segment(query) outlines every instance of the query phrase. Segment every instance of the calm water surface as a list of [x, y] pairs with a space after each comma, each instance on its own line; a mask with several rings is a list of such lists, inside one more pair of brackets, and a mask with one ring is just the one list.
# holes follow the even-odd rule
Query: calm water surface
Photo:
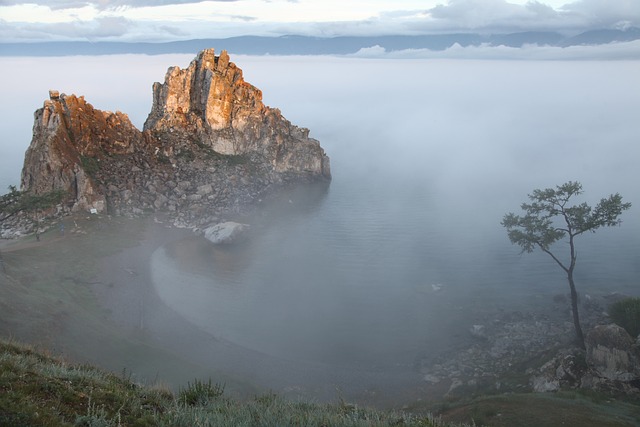
[[[501, 308], [527, 309], [549, 302], [554, 294], [567, 292], [562, 270], [542, 254], [520, 255], [518, 248], [510, 245], [499, 223], [505, 212], [517, 209], [532, 189], [575, 180], [583, 181], [588, 202], [618, 191], [634, 203], [638, 198], [639, 125], [630, 112], [639, 110], [638, 89], [629, 73], [639, 67], [634, 63], [410, 62], [367, 61], [347, 63], [318, 64], [337, 68], [351, 86], [320, 77], [313, 97], [299, 102], [305, 113], [296, 121], [312, 127], [332, 158], [334, 178], [329, 189], [306, 188], [285, 196], [254, 223], [257, 230], [249, 242], [236, 249], [214, 249], [203, 241], [177, 242], [154, 253], [155, 286], [162, 299], [200, 328], [240, 345], [276, 357], [360, 366], [410, 365], [418, 353], [449, 344], [468, 329], [476, 312]], [[582, 292], [618, 291], [637, 294], [640, 245], [638, 214], [633, 211], [626, 213], [624, 226], [580, 238], [578, 278]], [[291, 82], [267, 93], [291, 93]], [[341, 102], [329, 105], [337, 96], [326, 88], [338, 85]]]

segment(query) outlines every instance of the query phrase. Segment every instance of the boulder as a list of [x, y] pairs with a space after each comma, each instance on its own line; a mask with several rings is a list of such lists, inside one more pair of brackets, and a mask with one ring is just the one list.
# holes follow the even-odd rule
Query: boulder
[[246, 231], [249, 227], [249, 225], [230, 221], [217, 224], [204, 229], [204, 237], [215, 244], [229, 244], [237, 241]]
[[536, 374], [531, 377], [530, 381], [533, 391], [538, 392], [545, 392], [556, 391], [562, 388], [575, 388], [580, 386], [580, 381], [586, 370], [585, 357], [583, 351], [576, 349], [562, 350], [553, 358], [543, 365], [537, 370]]
[[585, 338], [587, 364], [596, 372], [598, 376], [611, 380], [615, 380], [628, 382], [640, 378], [640, 354], [633, 338], [627, 333], [625, 329], [615, 324], [597, 326], [590, 331]]

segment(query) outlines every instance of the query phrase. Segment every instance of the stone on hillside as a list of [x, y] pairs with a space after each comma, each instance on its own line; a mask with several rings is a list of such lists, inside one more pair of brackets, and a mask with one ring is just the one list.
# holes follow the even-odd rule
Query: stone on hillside
[[535, 376], [531, 379], [531, 383], [533, 391], [539, 393], [552, 392], [560, 390], [560, 383], [558, 379], [552, 377], [542, 376]]
[[584, 353], [576, 349], [561, 351], [552, 359], [546, 363], [537, 370], [536, 374], [531, 377], [530, 382], [534, 392], [545, 392], [556, 391], [562, 388], [575, 388], [580, 385], [580, 381], [586, 370], [586, 366], [584, 362]]
[[599, 376], [610, 380], [629, 381], [640, 378], [640, 353], [633, 338], [621, 327], [615, 324], [597, 326], [588, 333], [585, 339], [587, 354], [587, 363]]

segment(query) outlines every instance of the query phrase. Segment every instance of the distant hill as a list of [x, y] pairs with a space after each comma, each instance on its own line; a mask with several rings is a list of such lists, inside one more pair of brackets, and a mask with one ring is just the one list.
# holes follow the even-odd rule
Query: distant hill
[[605, 44], [614, 42], [631, 41], [640, 39], [640, 28], [632, 27], [626, 30], [613, 30], [605, 29], [588, 31], [566, 39], [562, 41], [562, 46], [581, 45]]
[[481, 45], [519, 47], [526, 45], [554, 46], [565, 47], [579, 45], [595, 45], [636, 40], [640, 39], [640, 28], [633, 27], [625, 30], [593, 30], [572, 36], [565, 36], [556, 32], [519, 32], [515, 33], [483, 35], [475, 33], [463, 33], [428, 35], [414, 35], [371, 36], [363, 37], [348, 36], [327, 38], [289, 35], [278, 37], [247, 36], [218, 39], [200, 39], [159, 43], [139, 42], [88, 42], [83, 41], [67, 42], [0, 43], [0, 56], [58, 56], [81, 55], [136, 54], [148, 54], [191, 53], [215, 46], [237, 54], [264, 55], [324, 55], [332, 54], [342, 55], [355, 53], [364, 48], [379, 46], [389, 52], [410, 49], [424, 49], [440, 51], [457, 44], [464, 47]]

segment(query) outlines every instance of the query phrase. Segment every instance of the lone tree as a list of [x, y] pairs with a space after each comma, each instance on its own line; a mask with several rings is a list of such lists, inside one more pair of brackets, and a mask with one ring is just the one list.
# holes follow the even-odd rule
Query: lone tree
[[[506, 214], [501, 223], [507, 230], [511, 243], [519, 245], [523, 252], [532, 253], [537, 247], [547, 254], [566, 272], [571, 294], [571, 300], [573, 320], [578, 342], [581, 347], [585, 348], [584, 338], [579, 319], [578, 306], [578, 299], [574, 279], [574, 272], [577, 258], [574, 238], [586, 232], [593, 232], [600, 227], [620, 225], [621, 221], [619, 217], [623, 211], [631, 208], [631, 203], [622, 203], [622, 196], [617, 193], [603, 199], [593, 208], [586, 203], [569, 205], [570, 198], [582, 194], [582, 184], [570, 181], [562, 185], [542, 190], [536, 189], [528, 196], [532, 203], [524, 203], [520, 206], [524, 212], [522, 216], [511, 213]], [[569, 246], [569, 259], [564, 261], [549, 248], [556, 242], [568, 238]]]

